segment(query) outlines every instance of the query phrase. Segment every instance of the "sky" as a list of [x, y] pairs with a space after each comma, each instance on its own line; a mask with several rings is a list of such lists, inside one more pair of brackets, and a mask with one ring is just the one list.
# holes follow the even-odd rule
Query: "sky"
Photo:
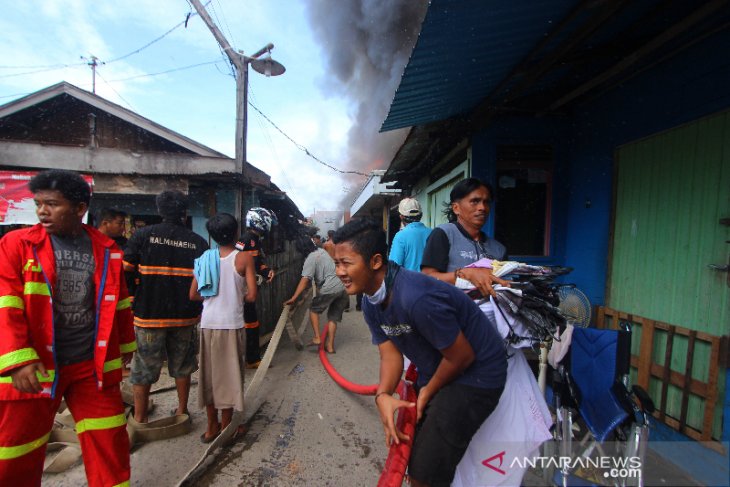
[[[341, 170], [368, 173], [371, 169], [386, 168], [408, 131], [402, 130], [378, 134], [417, 36], [425, 10], [425, 0], [201, 0], [220, 30], [234, 48], [250, 54], [273, 42], [272, 57], [287, 68], [282, 76], [268, 78], [252, 70], [249, 75], [249, 100], [266, 118], [249, 105], [247, 160], [265, 172], [296, 203], [305, 216], [316, 210], [346, 210], [366, 180], [362, 175], [337, 173], [304, 153], [304, 148], [322, 162]], [[96, 93], [157, 123], [231, 157], [235, 156], [235, 115], [236, 87], [233, 71], [208, 28], [187, 0], [29, 0], [4, 3], [0, 22], [0, 105], [64, 80], [91, 92], [92, 72], [87, 63], [92, 56], [98, 57]]]

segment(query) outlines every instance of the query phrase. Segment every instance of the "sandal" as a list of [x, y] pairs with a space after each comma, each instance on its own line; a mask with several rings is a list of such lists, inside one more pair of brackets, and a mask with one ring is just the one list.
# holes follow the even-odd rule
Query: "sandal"
[[236, 430], [230, 438], [226, 441], [226, 445], [230, 445], [236, 442], [238, 439], [243, 437], [248, 431], [248, 427], [244, 424], [239, 424]]
[[200, 439], [201, 443], [206, 444], [208, 444], [214, 441], [220, 434], [222, 430], [223, 429], [219, 427], [219, 428], [216, 433], [210, 436], [207, 436], [205, 432], [201, 434]]
[[315, 342], [313, 338], [307, 345], [308, 346], [314, 346], [319, 347], [321, 345], [321, 341], [319, 342]]

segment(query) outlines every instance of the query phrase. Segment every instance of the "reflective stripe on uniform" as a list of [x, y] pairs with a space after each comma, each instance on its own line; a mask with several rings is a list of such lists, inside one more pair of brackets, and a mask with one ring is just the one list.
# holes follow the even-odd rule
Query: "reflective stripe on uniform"
[[24, 308], [24, 303], [21, 297], [11, 295], [7, 295], [5, 296], [0, 296], [0, 308], [5, 308], [9, 307], [16, 308], [23, 310]]
[[128, 480], [121, 483], [115, 485], [112, 487], [129, 487], [130, 485], [130, 484], [129, 480]]
[[119, 369], [122, 367], [122, 362], [121, 358], [117, 358], [106, 362], [104, 363], [103, 370], [104, 373], [114, 370]]
[[124, 413], [118, 415], [100, 418], [86, 418], [76, 423], [76, 428], [77, 434], [81, 434], [87, 431], [97, 430], [110, 429], [126, 425], [126, 419]]
[[25, 455], [32, 452], [46, 444], [50, 436], [51, 432], [50, 431], [42, 437], [25, 444], [11, 447], [0, 447], [0, 460], [11, 460]]
[[14, 365], [19, 364], [33, 360], [39, 360], [39, 357], [36, 351], [32, 348], [23, 348], [0, 356], [0, 370]]
[[121, 310], [126, 309], [131, 307], [131, 299], [132, 298], [128, 297], [119, 301], [118, 302], [116, 306], [116, 310]]
[[137, 345], [135, 341], [133, 341], [133, 342], [120, 344], [120, 353], [125, 354], [123, 353], [128, 353], [133, 352], [137, 349]]
[[190, 318], [179, 318], [157, 319], [145, 319], [135, 316], [133, 322], [135, 326], [152, 328], [157, 327], [173, 327], [190, 326], [198, 324], [200, 317]]
[[191, 268], [178, 267], [162, 266], [150, 266], [140, 265], [138, 268], [139, 273], [142, 275], [161, 275], [168, 276], [193, 277], [193, 269]]
[[24, 294], [29, 295], [43, 295], [50, 296], [50, 292], [47, 284], [40, 282], [26, 282], [24, 286]]
[[[47, 370], [48, 377], [45, 377], [40, 374], [40, 372], [36, 372], [36, 375], [39, 382], [46, 383], [53, 383], [55, 376], [55, 370]], [[12, 383], [12, 376], [2, 376], [0, 379], [0, 384], [8, 383]]]

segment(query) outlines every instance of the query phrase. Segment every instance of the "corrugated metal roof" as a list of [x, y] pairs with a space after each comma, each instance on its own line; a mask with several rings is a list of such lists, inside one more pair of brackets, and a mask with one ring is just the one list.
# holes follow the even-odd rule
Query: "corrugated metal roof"
[[467, 113], [489, 94], [531, 50], [538, 43], [552, 32], [555, 27], [579, 2], [575, 0], [432, 0], [423, 23], [422, 29], [381, 131], [423, 124]]

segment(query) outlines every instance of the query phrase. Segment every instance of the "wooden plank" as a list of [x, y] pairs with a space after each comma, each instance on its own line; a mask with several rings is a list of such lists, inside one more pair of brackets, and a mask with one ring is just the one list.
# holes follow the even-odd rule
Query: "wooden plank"
[[680, 327], [662, 322], [656, 321], [655, 324], [655, 328], [661, 330], [668, 332], [670, 328], [674, 327], [676, 334], [684, 336], [689, 337], [690, 332], [696, 333], [696, 339], [706, 342], [711, 342], [717, 336], [700, 331], [688, 329], [689, 328]]
[[599, 329], [604, 329], [605, 327], [605, 316], [607, 308], [599, 305], [596, 320], [596, 327]]
[[[701, 441], [702, 445], [724, 455], [726, 452], [724, 445], [720, 441], [712, 440], [706, 441], [702, 439], [702, 434], [694, 428], [687, 427], [685, 434], [689, 437], [697, 441]], [[666, 425], [675, 430], [678, 430], [679, 422], [677, 419], [667, 416], [665, 422]], [[658, 412], [655, 412], [653, 417], [658, 418]]]
[[[705, 399], [708, 395], [708, 384], [693, 378], [690, 383], [690, 393]], [[669, 384], [679, 388], [683, 387], [685, 382], [684, 375], [675, 371], [671, 371], [670, 375]], [[655, 363], [651, 363], [651, 376], [660, 380], [662, 379], [664, 371], [664, 367]], [[632, 355], [631, 363], [632, 367], [638, 368], [639, 362], [639, 356]]]
[[[705, 399], [705, 407], [702, 430], [702, 438], [706, 441], [711, 439], [715, 407], [717, 401], [718, 391], [717, 385], [718, 381], [721, 345], [721, 338], [716, 338], [711, 344], [710, 367], [708, 381], [708, 393]], [[730, 418], [724, 418], [725, 421], [730, 420]]]
[[671, 359], [673, 346], [674, 332], [674, 328], [673, 326], [669, 329], [663, 367], [663, 372], [661, 376], [662, 385], [660, 401], [661, 419], [665, 419], [667, 404], [667, 400], [668, 390], [671, 372]]
[[[698, 441], [710, 442], [706, 445], [723, 453], [723, 445], [712, 439], [712, 430], [718, 399], [718, 385], [720, 371], [728, 366], [728, 343], [730, 339], [727, 335], [720, 337], [654, 320], [634, 315], [603, 306], [598, 308], [597, 325], [607, 328], [617, 328], [619, 319], [642, 325], [642, 335], [637, 355], [631, 355], [631, 366], [637, 369], [637, 384], [648, 390], [652, 377], [662, 381], [660, 402], [654, 416], [669, 426]], [[705, 382], [692, 377], [695, 356], [698, 352], [697, 341], [710, 344], [710, 348], [708, 380]], [[670, 369], [675, 335], [688, 337], [687, 361], [684, 374]], [[688, 425], [689, 395], [695, 395], [702, 400], [704, 409], [701, 431]], [[683, 391], [679, 419], [667, 415], [668, 390], [671, 385]], [[658, 336], [656, 330], [665, 331], [667, 335], [667, 344], [664, 355], [664, 363], [660, 365], [653, 360], [654, 343]]]
[[637, 366], [637, 384], [648, 391], [651, 373], [654, 333], [654, 321], [647, 319], [642, 327], [642, 333], [640, 345], [640, 351], [639, 360]]
[[684, 378], [684, 384], [682, 390], [682, 396], [680, 412], [680, 431], [684, 432], [686, 426], [688, 403], [689, 403], [690, 385], [692, 378], [693, 360], [695, 348], [696, 332], [692, 331], [689, 336], [687, 355]]
[[728, 343], [730, 339], [729, 335], [725, 335], [720, 338], [720, 347], [718, 360], [717, 362], [719, 367], [723, 368], [727, 368], [730, 363], [729, 350]]

